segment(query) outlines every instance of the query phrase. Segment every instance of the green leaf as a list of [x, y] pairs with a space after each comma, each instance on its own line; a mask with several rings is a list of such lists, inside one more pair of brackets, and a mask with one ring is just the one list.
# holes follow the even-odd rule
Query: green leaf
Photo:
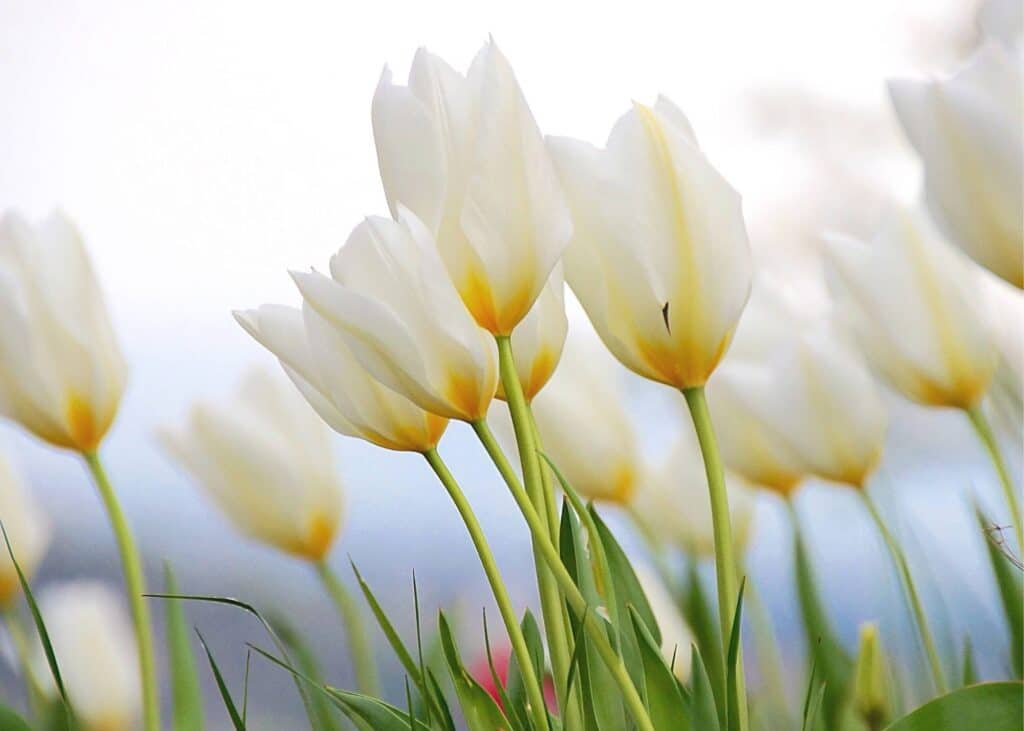
[[691, 689], [690, 698], [692, 717], [692, 727], [700, 731], [720, 731], [719, 713], [716, 708], [715, 697], [704, 661], [700, 650], [695, 644], [692, 648], [691, 673]]
[[719, 712], [718, 724], [725, 725], [726, 694], [724, 660], [718, 618], [708, 599], [700, 579], [696, 561], [691, 560], [688, 567], [687, 584], [682, 605], [684, 617], [693, 634], [702, 657], [702, 664], [706, 672], [713, 695], [713, 705]]
[[410, 725], [409, 716], [403, 711], [379, 699], [364, 695], [359, 693], [330, 688], [328, 692], [336, 701], [341, 708], [354, 722], [373, 731], [409, 731], [414, 727], [419, 731], [428, 731], [428, 727], [415, 720]]
[[16, 712], [12, 709], [6, 706], [0, 706], [0, 728], [4, 731], [33, 731], [28, 723]]
[[926, 704], [888, 727], [887, 731], [1020, 731], [1022, 717], [1024, 713], [1024, 686], [1019, 682], [997, 682], [979, 684], [951, 692]]
[[246, 726], [228, 689], [221, 672], [210, 650], [198, 629], [195, 630], [203, 649], [207, 657], [211, 668], [214, 675], [215, 681], [232, 724], [236, 731], [246, 731]]
[[731, 627], [731, 634], [727, 654], [727, 698], [728, 702], [727, 713], [728, 728], [732, 731], [740, 731], [740, 714], [741, 704], [746, 704], [746, 698], [740, 696], [738, 678], [738, 663], [741, 641], [741, 633], [743, 598], [746, 585], [745, 578], [740, 585]]
[[490, 675], [500, 699], [504, 711], [517, 729], [527, 729], [529, 716], [526, 699], [525, 689], [523, 685], [521, 673], [514, 655], [508, 659], [507, 680], [503, 683], [497, 670], [494, 665], [486, 616], [486, 611], [483, 611], [483, 622], [486, 653]]
[[[310, 679], [313, 683], [323, 686], [325, 682], [320, 664], [314, 652], [296, 629], [283, 618], [275, 618], [273, 623], [282, 641], [286, 645], [295, 661], [297, 670]], [[334, 731], [340, 727], [334, 715], [333, 704], [321, 692], [310, 696], [316, 721], [313, 727], [318, 731]]]
[[639, 647], [643, 664], [645, 698], [650, 717], [656, 731], [687, 731], [691, 728], [689, 712], [678, 682], [664, 659], [659, 645], [644, 623], [640, 613], [630, 605], [630, 616], [635, 633], [639, 640]]
[[[621, 608], [632, 606], [642, 619], [656, 643], [660, 645], [662, 638], [656, 619], [630, 561], [613, 535], [591, 504], [590, 511], [601, 538], [615, 584], [616, 595]], [[628, 616], [628, 611], [622, 611], [623, 622]]]
[[[197, 667], [181, 600], [168, 600], [166, 610], [166, 626], [173, 713], [172, 722], [174, 731], [203, 731], [203, 702]], [[177, 594], [179, 590], [171, 565], [164, 563], [164, 587], [167, 594]]]
[[969, 636], [965, 638], [962, 657], [961, 674], [961, 686], [969, 686], [975, 684], [978, 680], [974, 660], [972, 643]]
[[990, 561], [996, 580], [1004, 612], [1010, 631], [1010, 651], [1012, 665], [1017, 678], [1024, 676], [1024, 590], [1022, 586], [1020, 569], [1014, 565], [1002, 549], [999, 541], [992, 532], [994, 523], [988, 519], [976, 508], [977, 519], [983, 533]]
[[439, 616], [439, 628], [442, 645], [449, 670], [468, 728], [472, 731], [494, 731], [498, 729], [507, 729], [511, 727], [508, 720], [489, 693], [468, 673], [463, 665], [447, 620], [442, 612]]

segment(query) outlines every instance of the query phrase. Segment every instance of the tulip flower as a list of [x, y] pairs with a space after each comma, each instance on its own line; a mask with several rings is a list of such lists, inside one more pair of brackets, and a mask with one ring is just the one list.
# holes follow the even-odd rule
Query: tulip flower
[[636, 566], [635, 572], [661, 633], [661, 650], [665, 660], [681, 684], [689, 681], [694, 636], [687, 625], [670, 593], [655, 572], [644, 566]]
[[508, 335], [529, 312], [569, 240], [572, 228], [566, 204], [542, 137], [509, 64], [492, 40], [480, 50], [464, 77], [426, 49], [417, 52], [405, 87], [392, 84], [390, 71], [384, 71], [373, 100], [372, 119], [381, 176], [392, 215], [399, 219], [402, 206], [414, 212], [432, 232], [447, 270], [461, 298], [478, 324], [495, 335]]
[[897, 390], [912, 400], [926, 405], [973, 408], [986, 392], [997, 364], [996, 351], [985, 326], [977, 271], [947, 242], [922, 212], [898, 209], [869, 245], [846, 237], [830, 237], [827, 253], [832, 272], [831, 284], [841, 318], [865, 354], [870, 364]]
[[661, 96], [652, 107], [637, 104], [615, 124], [604, 150], [568, 138], [549, 138], [549, 144], [573, 213], [574, 236], [564, 258], [567, 280], [605, 344], [622, 363], [642, 376], [682, 389], [703, 386], [726, 351], [750, 290], [752, 264], [739, 196], [704, 156], [682, 111]]
[[392, 450], [422, 452], [434, 448], [447, 427], [447, 420], [424, 411], [376, 380], [363, 368], [341, 336], [306, 303], [301, 310], [281, 305], [264, 305], [257, 309], [234, 312], [235, 318], [252, 337], [278, 358], [284, 370], [308, 402], [325, 422], [338, 433], [363, 439], [378, 446]]
[[[714, 540], [710, 501], [708, 495], [707, 480], [698, 443], [692, 426], [686, 423], [684, 430], [661, 465], [651, 471], [640, 483], [628, 506], [642, 529], [650, 533], [655, 540], [680, 548], [695, 557], [712, 557], [714, 553]], [[750, 535], [755, 511], [755, 496], [751, 489], [736, 474], [727, 474], [728, 499], [737, 555], [743, 556]]]
[[[807, 474], [861, 488], [879, 462], [886, 431], [887, 413], [878, 388], [859, 355], [850, 348], [824, 323], [804, 322], [795, 313], [788, 314], [779, 293], [766, 280], [748, 313], [754, 316], [749, 323], [745, 321], [737, 336], [738, 353], [726, 360], [707, 391], [726, 463], [749, 480], [788, 496]], [[774, 340], [763, 344], [759, 353], [743, 354], [745, 343], [748, 326], [755, 328], [754, 338], [763, 339], [767, 333], [774, 333]], [[767, 327], [757, 315], [760, 310], [770, 310], [772, 325]], [[773, 298], [774, 305], [755, 306]]]
[[[543, 450], [578, 493], [585, 498], [626, 504], [638, 484], [641, 467], [638, 441], [614, 370], [614, 363], [601, 352], [580, 342], [570, 341], [564, 352], [561, 365], [544, 390], [534, 399], [532, 407]], [[488, 418], [507, 444], [512, 442], [511, 425], [505, 405], [494, 404]]]
[[106, 307], [79, 231], [62, 213], [56, 212], [34, 226], [15, 213], [7, 213], [0, 222], [0, 416], [7, 416], [49, 444], [84, 452], [94, 452], [114, 420], [125, 385], [127, 368], [114, 334]]
[[331, 278], [316, 272], [292, 274], [306, 302], [337, 331], [366, 370], [382, 383], [435, 415], [472, 422], [484, 416], [496, 390], [498, 375], [496, 349], [492, 338], [473, 321], [448, 278], [429, 231], [410, 210], [400, 209], [398, 222], [378, 217], [368, 218], [354, 230], [343, 248], [330, 261]]
[[[531, 402], [553, 375], [560, 360], [568, 328], [568, 321], [565, 313], [564, 298], [564, 279], [560, 262], [555, 268], [550, 279], [527, 316], [516, 328], [511, 337], [511, 344], [515, 357], [515, 369], [526, 400]], [[505, 399], [504, 389], [499, 380], [497, 394], [499, 398]]]
[[[36, 502], [11, 461], [0, 451], [0, 518], [18, 564], [26, 576], [31, 576], [41, 561], [49, 545], [51, 536], [50, 523], [40, 506]], [[20, 582], [14, 565], [5, 547], [0, 547], [0, 609], [10, 606], [20, 592]]]
[[1024, 98], [1022, 68], [1018, 55], [992, 41], [981, 48], [958, 73], [947, 79], [926, 81], [892, 80], [889, 87], [895, 110], [910, 141], [923, 160], [925, 189], [929, 210], [953, 242], [977, 262], [1016, 287], [1024, 287], [1024, 204], [1022, 150], [1024, 143]]
[[199, 402], [192, 407], [184, 426], [161, 430], [161, 440], [168, 453], [187, 470], [241, 533], [291, 554], [313, 561], [321, 561], [331, 548], [341, 523], [343, 499], [327, 429], [285, 380], [284, 384], [257, 369], [247, 375], [234, 398], [226, 404]]
[[[121, 604], [111, 590], [101, 584], [80, 581], [47, 589], [40, 598], [40, 607], [58, 663], [65, 690], [83, 731], [133, 731], [138, 728], [142, 697], [137, 667], [137, 649], [128, 619]], [[37, 684], [56, 700], [57, 692], [41, 643], [33, 658], [32, 668]]]

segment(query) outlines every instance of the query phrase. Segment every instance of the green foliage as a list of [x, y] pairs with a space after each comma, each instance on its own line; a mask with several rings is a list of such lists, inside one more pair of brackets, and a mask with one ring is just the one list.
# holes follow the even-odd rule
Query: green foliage
[[1024, 713], [1024, 685], [1018, 682], [996, 682], [979, 684], [956, 690], [931, 701], [888, 727], [886, 731], [1019, 731]]
[[448, 622], [443, 613], [439, 613], [439, 629], [442, 646], [448, 667], [466, 724], [470, 731], [493, 731], [497, 729], [512, 729], [511, 724], [490, 694], [470, 675], [463, 665], [455, 642], [452, 636]]
[[[274, 625], [279, 636], [288, 649], [290, 654], [295, 660], [297, 670], [317, 684], [325, 685], [322, 671], [318, 660], [313, 650], [294, 627], [281, 618], [275, 618]], [[339, 727], [333, 705], [322, 693], [310, 694], [310, 701], [313, 708], [315, 719], [313, 726], [317, 731], [336, 731]]]
[[0, 705], [0, 728], [4, 731], [31, 731], [31, 728], [26, 720], [18, 713], [9, 707]]
[[214, 658], [201, 633], [197, 628], [196, 633], [208, 660], [224, 705], [229, 715], [232, 725], [236, 731], [245, 731], [246, 727], [245, 722], [240, 714], [224, 679], [219, 667]]
[[670, 668], [666, 663], [660, 649], [660, 643], [655, 639], [638, 611], [630, 604], [630, 618], [636, 635], [639, 641], [639, 650], [642, 657], [644, 698], [652, 720], [657, 731], [689, 731], [691, 727], [691, 714], [682, 690]]
[[[181, 600], [169, 599], [166, 608], [166, 623], [168, 656], [172, 694], [172, 718], [174, 731], [203, 731], [203, 702], [196, 663]], [[165, 593], [170, 594], [177, 594], [179, 589], [171, 566], [165, 564], [164, 571]]]
[[1012, 563], [990, 531], [994, 524], [976, 509], [976, 517], [981, 530], [986, 539], [986, 546], [999, 591], [1011, 638], [1010, 647], [1011, 661], [1016, 678], [1024, 677], [1024, 588], [1021, 581], [1021, 570]]
[[694, 646], [692, 651], [691, 672], [691, 685], [690, 702], [692, 713], [692, 728], [702, 731], [720, 731], [719, 713], [717, 709], [715, 696], [702, 654], [698, 647]]
[[702, 657], [702, 666], [706, 672], [713, 695], [715, 707], [721, 710], [718, 721], [723, 726], [725, 722], [725, 677], [724, 660], [718, 620], [715, 611], [709, 602], [701, 582], [696, 562], [691, 561], [688, 566], [686, 587], [682, 603], [683, 614], [693, 634]]

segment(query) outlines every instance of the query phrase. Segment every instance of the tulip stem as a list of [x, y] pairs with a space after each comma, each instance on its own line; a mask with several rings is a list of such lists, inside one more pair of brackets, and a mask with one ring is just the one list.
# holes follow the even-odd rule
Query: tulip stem
[[137, 642], [143, 705], [143, 724], [146, 731], [158, 731], [160, 727], [159, 694], [150, 614], [144, 596], [146, 592], [145, 579], [139, 554], [133, 535], [121, 508], [119, 501], [101, 462], [98, 452], [90, 451], [82, 454], [105, 507], [118, 546]]
[[948, 689], [937, 648], [924, 609], [913, 580], [905, 554], [885, 524], [877, 507], [865, 488], [860, 488], [858, 492], [886, 545], [901, 581], [917, 627], [919, 637], [926, 654], [935, 688], [938, 694], [945, 694]]
[[[589, 605], [563, 563], [557, 550], [548, 535], [546, 521], [535, 508], [517, 476], [492, 438], [484, 443], [525, 519], [534, 541], [572, 610], [583, 622], [584, 630], [622, 692], [624, 700], [640, 731], [655, 731], [643, 702], [621, 657], [615, 652], [608, 639], [606, 622], [595, 616], [594, 607]], [[481, 426], [473, 425], [481, 431], [486, 431], [486, 424], [479, 422]]]
[[[558, 521], [553, 489], [545, 471], [541, 469], [537, 448], [536, 427], [515, 368], [510, 336], [497, 336], [500, 376], [512, 420], [526, 487], [526, 491], [535, 510], [546, 517], [547, 533], [553, 543], [557, 545]], [[557, 585], [539, 552], [535, 537], [533, 550], [544, 625], [547, 636], [558, 702], [563, 714], [574, 715], [575, 711], [569, 712], [567, 686], [571, 657], [564, 611]], [[473, 425], [484, 446], [497, 464], [492, 448], [504, 458], [503, 454], [484, 423], [480, 421]]]
[[[723, 464], [721, 460], [703, 387], [695, 387], [681, 390], [687, 403], [699, 442], [706, 472], [711, 506], [715, 553], [716, 575], [723, 658], [723, 663], [726, 658], [725, 649], [731, 635], [733, 618], [736, 607], [738, 591], [737, 567]], [[742, 653], [742, 649], [737, 656], [736, 680], [737, 707], [740, 715], [738, 727], [743, 731], [748, 727], [748, 723]]]
[[465, 524], [483, 567], [508, 633], [510, 642], [522, 675], [535, 728], [539, 731], [546, 731], [549, 727], [542, 687], [535, 673], [532, 659], [516, 613], [484, 533], [466, 497], [435, 448], [422, 453], [449, 494]]
[[974, 429], [987, 452], [999, 478], [1014, 526], [1018, 553], [1024, 551], [1024, 523], [1016, 490], [1012, 482], [1006, 465], [999, 448], [997, 440], [988, 421], [978, 404], [966, 411]]
[[373, 645], [366, 630], [359, 607], [346, 587], [329, 565], [325, 559], [315, 563], [317, 572], [327, 593], [334, 604], [342, 620], [359, 691], [367, 695], [377, 695], [379, 684]]

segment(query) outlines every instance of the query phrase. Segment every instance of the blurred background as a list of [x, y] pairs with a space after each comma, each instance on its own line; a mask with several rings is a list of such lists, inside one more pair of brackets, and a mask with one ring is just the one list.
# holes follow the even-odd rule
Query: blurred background
[[[16, 207], [35, 219], [58, 205], [78, 222], [90, 248], [132, 370], [127, 398], [106, 448], [108, 467], [141, 543], [154, 587], [162, 560], [172, 563], [186, 592], [236, 596], [292, 617], [316, 642], [334, 684], [351, 684], [335, 615], [309, 567], [239, 537], [154, 444], [155, 428], [181, 419], [194, 398], [225, 398], [249, 364], [274, 364], [233, 322], [229, 310], [269, 302], [299, 302], [286, 270], [324, 264], [364, 214], [386, 212], [370, 129], [370, 98], [385, 62], [403, 80], [416, 47], [424, 45], [462, 69], [490, 32], [511, 60], [542, 130], [600, 143], [630, 101], [665, 93], [686, 110], [710, 159], [741, 192], [759, 267], [799, 285], [810, 308], [822, 301], [816, 252], [822, 229], [870, 234], [889, 199], [909, 201], [917, 194], [919, 170], [887, 101], [886, 78], [948, 73], [977, 45], [979, 3], [969, 0], [716, 2], [544, 3], [433, 2], [323, 3], [176, 2], [0, 0], [0, 208]], [[961, 414], [922, 410], [892, 397], [893, 418], [885, 459], [872, 489], [909, 552], [948, 653], [958, 652], [964, 632], [970, 635], [981, 675], [999, 675], [1007, 663], [1003, 619], [968, 501], [977, 494], [994, 509], [1000, 505], [994, 476]], [[490, 603], [484, 578], [459, 519], [421, 460], [338, 437], [336, 448], [347, 489], [347, 522], [332, 562], [349, 579], [348, 558], [355, 560], [403, 631], [412, 632], [412, 570], [428, 626], [438, 606], [458, 609], [465, 641], [480, 643], [479, 608]], [[836, 487], [811, 484], [798, 498], [822, 587], [840, 637], [853, 648], [859, 620], [880, 618], [890, 648], [914, 653], [886, 556], [859, 502]], [[2, 424], [0, 442], [14, 456], [55, 522], [55, 542], [35, 581], [39, 588], [75, 575], [119, 582], [114, 542], [82, 465]], [[517, 601], [533, 603], [532, 563], [526, 529], [468, 429], [454, 424], [441, 446], [478, 511]], [[780, 504], [764, 497], [747, 560], [778, 631], [785, 660], [798, 668], [803, 651], [793, 593], [790, 536]], [[235, 688], [242, 681], [246, 640], [267, 644], [255, 622], [226, 607], [189, 606]], [[650, 457], [659, 459], [681, 419], [677, 395], [624, 374]], [[301, 712], [290, 681], [268, 663], [254, 662], [249, 709], [257, 727], [287, 727]], [[0, 670], [0, 697], [19, 699], [21, 686], [6, 667]], [[382, 647], [379, 655], [396, 698], [402, 676]], [[642, 553], [625, 520], [608, 510], [628, 547]], [[1019, 481], [1020, 431], [1006, 452]], [[576, 302], [569, 302], [571, 329], [589, 329]], [[211, 686], [207, 703], [213, 719], [223, 715]]]

